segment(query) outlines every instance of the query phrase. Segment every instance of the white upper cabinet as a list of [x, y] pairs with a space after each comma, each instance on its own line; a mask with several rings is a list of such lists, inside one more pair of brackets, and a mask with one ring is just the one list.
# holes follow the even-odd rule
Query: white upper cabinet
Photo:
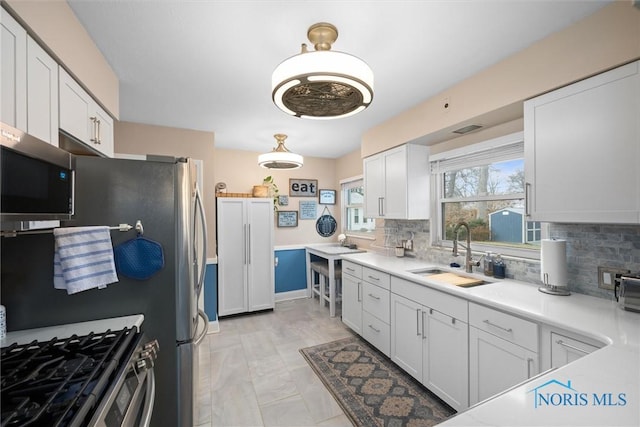
[[370, 218], [411, 219], [429, 219], [429, 194], [430, 190], [429, 181], [430, 176], [428, 158], [429, 150], [426, 146], [411, 144], [406, 144], [364, 159], [365, 217]]
[[27, 133], [58, 147], [58, 65], [55, 60], [44, 51], [32, 38], [28, 36], [27, 45]]
[[26, 58], [27, 52], [27, 32], [20, 25], [4, 8], [0, 8], [0, 62], [0, 121], [23, 131], [27, 131], [27, 62]]
[[59, 76], [59, 86], [60, 108], [59, 113], [60, 129], [74, 137], [96, 151], [108, 157], [113, 157], [114, 148], [113, 135], [113, 120], [93, 99], [61, 66]]
[[525, 167], [527, 198], [527, 212], [529, 220], [554, 222], [597, 223], [640, 223], [640, 87], [640, 60], [527, 101], [524, 105]]

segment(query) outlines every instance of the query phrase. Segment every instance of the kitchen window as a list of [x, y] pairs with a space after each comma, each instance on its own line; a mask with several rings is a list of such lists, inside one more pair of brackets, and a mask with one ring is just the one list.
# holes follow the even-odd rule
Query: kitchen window
[[[454, 237], [453, 231], [458, 221], [465, 221], [469, 226], [473, 251], [490, 251], [501, 254], [529, 258], [538, 258], [540, 241], [547, 230], [540, 222], [528, 221], [525, 212], [524, 151], [524, 144], [521, 132], [459, 149], [437, 154], [431, 156], [431, 171], [437, 197], [433, 235], [436, 244], [447, 247], [452, 245]], [[458, 237], [462, 240], [467, 238], [463, 227]]]
[[356, 237], [372, 236], [375, 229], [375, 219], [364, 217], [364, 184], [362, 176], [351, 178], [341, 181], [342, 215], [343, 232], [348, 235], [358, 236]]

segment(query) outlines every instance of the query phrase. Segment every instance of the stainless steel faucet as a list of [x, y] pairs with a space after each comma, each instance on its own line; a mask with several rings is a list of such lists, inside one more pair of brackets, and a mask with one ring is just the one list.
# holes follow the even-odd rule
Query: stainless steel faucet
[[471, 251], [471, 242], [470, 229], [468, 225], [465, 221], [459, 221], [454, 229], [453, 252], [453, 256], [458, 256], [458, 234], [461, 227], [466, 228], [466, 238], [467, 242], [466, 247], [461, 244], [459, 245], [466, 249], [465, 266], [465, 270], [468, 274], [473, 272], [473, 266], [479, 266], [481, 261], [473, 261]]

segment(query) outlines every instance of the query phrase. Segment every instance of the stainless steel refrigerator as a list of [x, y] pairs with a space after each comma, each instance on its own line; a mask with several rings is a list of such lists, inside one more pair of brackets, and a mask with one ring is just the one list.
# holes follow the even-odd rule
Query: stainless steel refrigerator
[[[53, 288], [52, 267], [54, 243], [52, 234], [22, 236], [1, 239], [2, 248], [1, 291], [3, 305], [7, 307], [9, 330], [16, 330], [141, 313], [145, 316], [143, 328], [149, 337], [158, 339], [160, 346], [159, 356], [156, 363], [156, 398], [152, 420], [152, 426], [192, 426], [194, 418], [194, 393], [198, 372], [198, 345], [205, 335], [208, 324], [206, 314], [198, 309], [198, 300], [202, 293], [206, 260], [206, 226], [202, 201], [197, 186], [195, 163], [187, 159], [164, 157], [150, 157], [145, 161], [78, 156], [76, 160], [76, 191], [74, 220], [61, 224], [67, 226], [135, 224], [138, 219], [143, 224], [144, 237], [160, 244], [163, 248], [165, 264], [163, 268], [147, 280], [130, 279], [119, 274], [119, 281], [102, 290], [94, 289], [71, 295]], [[114, 246], [136, 237], [135, 231], [123, 232], [111, 231]]]

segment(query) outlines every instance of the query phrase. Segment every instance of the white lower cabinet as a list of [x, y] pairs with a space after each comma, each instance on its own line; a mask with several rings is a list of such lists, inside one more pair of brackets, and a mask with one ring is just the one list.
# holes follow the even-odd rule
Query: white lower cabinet
[[[415, 378], [455, 409], [459, 411], [469, 407], [468, 390], [468, 326], [466, 322], [466, 301], [433, 290], [417, 284], [393, 277], [391, 281], [392, 290], [391, 299], [391, 351], [390, 358], [404, 370]], [[438, 310], [423, 304], [429, 301], [443, 311]], [[461, 314], [462, 320], [444, 312]]]
[[357, 334], [362, 335], [362, 301], [361, 297], [362, 289], [361, 290], [362, 283], [361, 279], [351, 274], [348, 274], [345, 268], [348, 263], [342, 260], [342, 322], [350, 328]]
[[469, 303], [469, 382], [470, 404], [472, 405], [488, 398], [539, 373], [538, 348], [538, 325], [523, 319], [473, 303]]
[[541, 330], [540, 350], [541, 358], [541, 369], [542, 371], [563, 366], [589, 354], [604, 346], [605, 344], [596, 340], [558, 328], [542, 325]]

